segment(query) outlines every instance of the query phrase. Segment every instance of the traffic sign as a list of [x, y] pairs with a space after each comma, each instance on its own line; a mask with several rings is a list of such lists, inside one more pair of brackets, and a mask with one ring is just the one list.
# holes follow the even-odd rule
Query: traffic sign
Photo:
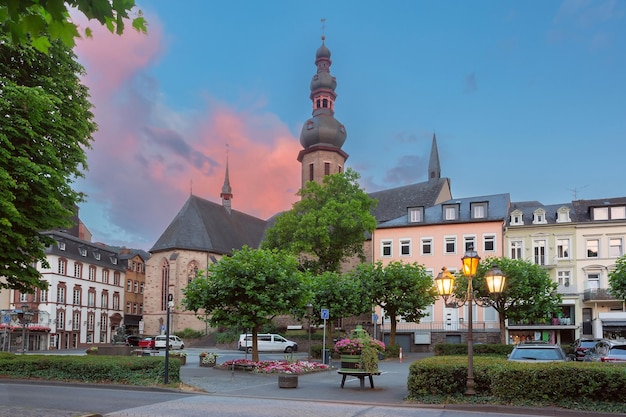
[[329, 319], [329, 310], [327, 309], [322, 308], [321, 311], [321, 317], [324, 321], [325, 320]]

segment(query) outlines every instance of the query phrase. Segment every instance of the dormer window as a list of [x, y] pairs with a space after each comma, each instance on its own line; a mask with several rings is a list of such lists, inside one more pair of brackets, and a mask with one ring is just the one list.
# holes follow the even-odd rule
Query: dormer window
[[66, 250], [66, 246], [65, 242], [58, 241], [58, 246], [59, 250], [64, 251]]
[[84, 257], [88, 256], [87, 255], [87, 249], [84, 247], [80, 247], [79, 250], [80, 255]]
[[410, 224], [411, 223], [419, 223], [423, 222], [423, 207], [414, 207], [408, 209], [408, 215]]
[[519, 210], [515, 210], [511, 213], [510, 218], [510, 224], [513, 225], [523, 225], [523, 213]]
[[486, 202], [483, 202], [479, 203], [471, 203], [470, 205], [471, 211], [471, 215], [472, 219], [483, 219], [487, 217], [487, 204]]
[[116, 257], [112, 256], [110, 258], [111, 263], [115, 265], [117, 265], [118, 261], [118, 259]]
[[567, 207], [562, 207], [557, 210], [557, 215], [556, 222], [559, 223], [571, 222], [570, 213], [570, 209]]
[[613, 207], [596, 207], [592, 208], [593, 221], [612, 220], [621, 220], [626, 219], [626, 206], [615, 206]]
[[443, 208], [443, 218], [445, 221], [458, 220], [458, 205], [444, 205]]
[[536, 210], [533, 213], [533, 224], [546, 224], [547, 222], [546, 217], [546, 213], [544, 209], [541, 208]]
[[98, 260], [102, 259], [101, 258], [101, 256], [100, 252], [94, 252], [94, 254], [93, 254], [95, 259]]

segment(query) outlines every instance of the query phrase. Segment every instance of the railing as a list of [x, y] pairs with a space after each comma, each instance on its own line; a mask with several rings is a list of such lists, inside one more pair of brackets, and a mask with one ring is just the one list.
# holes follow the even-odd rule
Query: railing
[[[397, 323], [397, 331], [404, 332], [410, 331], [421, 332], [440, 332], [457, 331], [462, 332], [467, 331], [468, 323], [462, 320], [457, 321], [441, 321], [418, 323]], [[473, 332], [499, 332], [499, 322], [475, 322], [473, 324]], [[385, 322], [382, 329], [388, 331], [390, 327], [389, 322]]]
[[609, 290], [605, 288], [598, 288], [594, 289], [585, 289], [583, 296], [583, 301], [597, 301], [595, 300], [611, 301], [613, 300], [618, 301], [618, 299], [612, 295], [611, 295]]

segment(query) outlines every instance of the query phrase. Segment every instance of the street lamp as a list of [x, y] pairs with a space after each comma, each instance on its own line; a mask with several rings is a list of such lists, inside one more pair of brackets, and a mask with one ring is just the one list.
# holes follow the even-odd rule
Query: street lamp
[[311, 317], [313, 313], [313, 305], [310, 303], [306, 305], [306, 311], [308, 319], [308, 361], [312, 360], [311, 359]]
[[22, 305], [21, 313], [18, 313], [18, 316], [21, 322], [22, 326], [22, 354], [26, 353], [26, 325], [31, 322], [34, 314], [33, 312], [30, 312], [27, 303]]
[[[455, 285], [455, 277], [444, 267], [435, 280], [437, 290], [439, 294], [443, 299], [446, 306], [456, 308], [463, 306], [466, 302], [469, 304], [468, 315], [468, 331], [467, 335], [468, 365], [466, 387], [465, 395], [475, 395], [475, 391], [473, 363], [473, 305], [475, 301], [478, 306], [484, 307], [490, 302], [486, 300], [476, 299], [473, 286], [473, 278], [475, 277], [480, 260], [481, 259], [473, 247], [469, 247], [462, 259], [462, 270], [468, 281], [467, 292], [463, 299], [449, 301], [453, 293]], [[505, 284], [506, 278], [498, 267], [495, 265], [485, 274], [485, 278], [489, 292], [493, 294], [497, 294], [502, 292]]]
[[166, 335], [165, 358], [164, 383], [166, 386], [169, 382], [169, 356], [170, 334], [170, 310], [173, 306], [173, 294], [169, 293], [168, 296], [168, 301], [166, 313]]

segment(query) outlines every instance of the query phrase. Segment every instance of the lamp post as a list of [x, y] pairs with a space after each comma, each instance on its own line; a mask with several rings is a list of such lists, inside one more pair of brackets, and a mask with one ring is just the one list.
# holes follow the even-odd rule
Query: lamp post
[[170, 292], [168, 295], [168, 301], [166, 313], [166, 335], [165, 358], [164, 383], [166, 386], [169, 382], [169, 356], [170, 334], [170, 310], [173, 305], [173, 296]]
[[308, 321], [308, 361], [312, 360], [311, 359], [311, 318], [313, 311], [313, 305], [310, 303], [306, 305], [306, 310]]
[[21, 311], [18, 315], [22, 325], [22, 354], [26, 353], [26, 325], [31, 322], [32, 317], [34, 313], [30, 312], [27, 304], [23, 304]]
[[[465, 396], [475, 395], [474, 371], [473, 366], [473, 305], [476, 301], [476, 304], [483, 307], [489, 303], [485, 300], [481, 301], [476, 299], [474, 294], [473, 281], [477, 271], [480, 260], [481, 259], [473, 247], [469, 247], [462, 259], [462, 270], [468, 281], [467, 292], [464, 298], [460, 300], [448, 301], [452, 295], [455, 287], [455, 277], [444, 267], [435, 280], [438, 293], [443, 299], [446, 306], [457, 308], [462, 306], [467, 302], [469, 306], [468, 313], [468, 331], [467, 335], [468, 365]], [[493, 294], [502, 293], [506, 278], [498, 267], [495, 264], [485, 275], [489, 292]]]

